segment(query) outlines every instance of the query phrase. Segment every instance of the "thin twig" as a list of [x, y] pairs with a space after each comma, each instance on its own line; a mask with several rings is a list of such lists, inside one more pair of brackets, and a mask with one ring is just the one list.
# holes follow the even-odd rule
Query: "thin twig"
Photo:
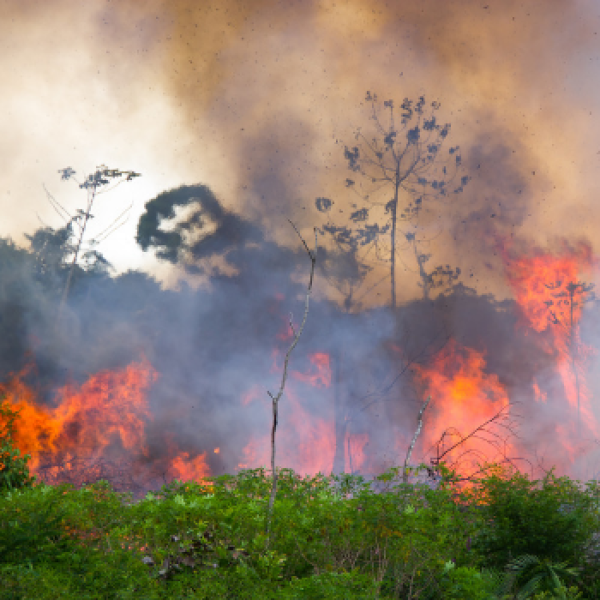
[[67, 223], [72, 219], [72, 215], [60, 204], [48, 190], [44, 184], [43, 187], [46, 193], [48, 201], [60, 217]]
[[421, 408], [418, 417], [418, 425], [410, 445], [405, 459], [403, 473], [403, 482], [408, 484], [408, 478], [409, 472], [408, 465], [418, 437], [421, 431], [423, 422], [423, 415], [429, 404], [431, 400], [431, 394], [427, 399], [424, 404]]
[[275, 460], [276, 452], [276, 432], [278, 420], [278, 404], [283, 394], [287, 377], [289, 359], [301, 336], [306, 323], [309, 310], [309, 302], [311, 294], [317, 255], [317, 228], [314, 228], [315, 238], [315, 244], [314, 251], [310, 250], [306, 242], [302, 237], [294, 223], [290, 220], [290, 222], [304, 246], [311, 261], [310, 277], [307, 287], [303, 319], [299, 328], [297, 331], [291, 326], [294, 337], [291, 344], [286, 353], [284, 363], [281, 383], [278, 391], [275, 396], [271, 392], [267, 392], [272, 401], [272, 412], [273, 416], [271, 434], [271, 458], [272, 486], [269, 500], [267, 516], [267, 533], [270, 538], [271, 532], [272, 515], [277, 489], [277, 476]]

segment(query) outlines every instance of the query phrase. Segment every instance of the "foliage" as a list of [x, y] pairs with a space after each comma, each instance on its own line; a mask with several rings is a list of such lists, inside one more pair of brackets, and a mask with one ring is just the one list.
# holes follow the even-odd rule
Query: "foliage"
[[500, 468], [492, 469], [480, 485], [472, 490], [469, 499], [470, 505], [477, 505], [483, 519], [483, 526], [474, 541], [474, 547], [482, 554], [484, 565], [500, 568], [519, 556], [530, 555], [558, 562], [572, 561], [575, 556], [577, 565], [586, 557], [586, 548], [591, 541], [592, 536], [600, 527], [598, 508], [600, 489], [594, 481], [584, 486], [566, 477], [557, 477], [551, 470], [542, 480], [534, 480], [518, 472], [511, 473]]
[[488, 600], [496, 594], [500, 588], [502, 583], [502, 578], [497, 572], [491, 571], [482, 571], [475, 567], [471, 566], [455, 567], [453, 562], [446, 564], [446, 572], [442, 582], [443, 596], [448, 600], [462, 600], [467, 598], [470, 600]]
[[542, 594], [551, 594], [555, 597], [566, 599], [568, 591], [564, 584], [564, 579], [577, 579], [579, 574], [577, 569], [568, 567], [567, 563], [554, 563], [547, 559], [542, 561], [537, 557], [529, 555], [523, 555], [513, 560], [507, 567], [507, 576], [505, 582], [505, 589], [510, 589], [516, 581], [520, 582], [519, 591], [517, 595], [520, 600], [532, 597], [539, 589]]
[[[42, 484], [9, 492], [0, 499], [0, 598], [283, 598], [401, 598], [486, 600], [496, 598], [596, 598], [592, 579], [579, 579], [581, 591], [565, 587], [579, 571], [547, 558], [522, 557], [496, 569], [480, 567], [490, 561], [484, 543], [497, 522], [500, 534], [506, 527], [499, 518], [495, 523], [481, 507], [481, 498], [491, 499], [499, 486], [499, 472], [478, 482], [478, 489], [458, 492], [450, 481], [437, 489], [402, 483], [402, 468], [396, 468], [371, 481], [353, 475], [301, 477], [287, 469], [281, 469], [270, 544], [264, 531], [271, 480], [264, 469], [248, 470], [206, 482], [173, 482], [139, 500], [114, 492], [106, 482], [77, 489], [65, 485], [53, 487]], [[512, 540], [503, 532], [510, 549], [520, 547], [521, 532], [515, 527]], [[563, 492], [576, 483], [549, 478], [546, 488], [559, 481]], [[578, 502], [595, 497], [591, 488], [579, 490]], [[522, 477], [510, 476], [503, 481], [508, 485], [523, 486]], [[571, 553], [581, 550], [566, 538]], [[576, 553], [563, 560], [578, 563]], [[536, 489], [544, 489], [544, 482], [537, 482]], [[591, 501], [586, 510], [595, 512]]]
[[0, 397], [0, 494], [11, 490], [29, 486], [34, 482], [34, 478], [30, 476], [28, 465], [29, 455], [21, 456], [20, 450], [14, 446], [13, 442], [14, 428], [14, 422], [19, 413], [13, 409], [9, 403], [4, 401]]
[[29, 242], [31, 251], [35, 258], [35, 275], [37, 280], [47, 287], [57, 284], [56, 280], [66, 273], [68, 260], [74, 251], [74, 240], [73, 223], [69, 222], [63, 227], [56, 230], [49, 227], [40, 228], [31, 235], [25, 235]]
[[145, 212], [141, 215], [138, 225], [136, 240], [143, 250], [154, 249], [158, 258], [173, 263], [179, 262], [189, 269], [194, 270], [193, 265], [198, 260], [225, 254], [245, 241], [258, 242], [262, 237], [257, 227], [224, 207], [206, 184], [179, 187], [162, 193], [145, 204]]

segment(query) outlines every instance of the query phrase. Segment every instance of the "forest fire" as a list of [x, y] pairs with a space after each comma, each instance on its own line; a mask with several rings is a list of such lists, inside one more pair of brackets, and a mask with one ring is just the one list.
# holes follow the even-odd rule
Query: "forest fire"
[[[331, 382], [331, 375], [328, 355], [324, 353], [316, 353], [309, 356], [310, 367], [307, 372], [291, 370], [285, 392], [285, 396], [280, 407], [280, 422], [278, 432], [277, 463], [302, 473], [331, 472], [334, 453], [333, 415], [331, 402], [327, 417], [314, 417], [306, 404], [304, 391], [313, 387], [328, 389]], [[242, 468], [270, 465], [270, 441], [269, 428], [271, 409], [271, 401], [262, 387], [254, 386], [242, 400], [242, 405], [250, 410], [259, 410], [264, 413], [265, 433], [260, 436], [253, 436], [243, 450], [243, 461], [238, 465]], [[280, 362], [281, 352], [275, 351], [272, 372], [280, 373], [282, 368]], [[299, 387], [295, 381], [301, 382], [304, 386]]]
[[[582, 429], [597, 437], [599, 433], [598, 423], [592, 409], [590, 395], [586, 385], [585, 368], [593, 349], [582, 342], [580, 334], [580, 322], [583, 306], [593, 298], [593, 285], [583, 282], [580, 278], [583, 273], [589, 273], [594, 264], [591, 247], [582, 243], [575, 247], [565, 246], [560, 254], [554, 255], [537, 251], [529, 256], [512, 257], [509, 252], [504, 252], [506, 275], [520, 309], [522, 326], [530, 328], [539, 333], [549, 334], [543, 340], [544, 350], [555, 357], [557, 371], [560, 375], [566, 398], [571, 408], [573, 417], [569, 435], [580, 437]], [[540, 390], [539, 384], [534, 382], [534, 392], [536, 399], [546, 399], [547, 394]], [[556, 430], [565, 435], [565, 425], [561, 424]]]
[[416, 367], [416, 376], [423, 390], [423, 397], [431, 396], [432, 404], [425, 416], [422, 445], [435, 461], [443, 460], [458, 470], [472, 469], [483, 463], [504, 460], [510, 456], [513, 449], [510, 435], [501, 436], [502, 427], [498, 430], [510, 415], [509, 399], [496, 374], [486, 372], [486, 362], [483, 354], [473, 349], [459, 346], [454, 340], [450, 340], [446, 346], [434, 357], [430, 365]]
[[[280, 419], [278, 431], [277, 456], [277, 464], [290, 468], [302, 474], [331, 473], [336, 449], [335, 419], [331, 386], [332, 382], [330, 356], [324, 352], [318, 352], [308, 355], [310, 366], [305, 372], [292, 369], [286, 387], [285, 396], [280, 407]], [[237, 466], [244, 468], [270, 465], [270, 438], [266, 424], [270, 423], [271, 403], [264, 389], [254, 386], [243, 399], [242, 404], [250, 410], [260, 410], [265, 424], [265, 433], [260, 436], [253, 436], [243, 450], [243, 461]], [[345, 463], [349, 471], [359, 471], [367, 459], [364, 450], [368, 442], [368, 434], [353, 434], [347, 432], [343, 439]], [[321, 390], [319, 396], [321, 404], [318, 417], [311, 411], [310, 396], [314, 395], [315, 390]], [[278, 359], [280, 353], [276, 351], [273, 372], [281, 373], [281, 366]]]
[[[145, 427], [152, 418], [147, 399], [147, 392], [159, 375], [145, 359], [119, 370], [104, 371], [92, 376], [82, 385], [69, 384], [55, 392], [55, 408], [39, 404], [33, 389], [24, 382], [27, 371], [12, 376], [7, 382], [0, 385], [0, 394], [18, 414], [14, 424], [14, 444], [25, 454], [31, 454], [30, 465], [32, 472], [51, 482], [67, 481], [78, 485], [90, 479], [124, 477], [131, 483], [136, 476], [143, 481], [151, 477], [146, 466], [150, 461]], [[175, 442], [167, 440], [169, 463], [167, 469], [173, 477], [199, 479], [209, 474], [203, 453], [191, 459], [189, 453], [179, 451]]]
[[[575, 463], [581, 452], [577, 432], [598, 436], [599, 429], [584, 376], [589, 350], [581, 341], [579, 325], [585, 301], [592, 297], [592, 286], [580, 281], [581, 274], [591, 269], [594, 261], [590, 247], [581, 245], [554, 255], [537, 251], [521, 257], [504, 250], [506, 278], [513, 290], [519, 317], [517, 328], [529, 339], [560, 382], [559, 389], [533, 368], [515, 385], [495, 354], [493, 334], [484, 328], [476, 344], [452, 339], [425, 361], [412, 365], [412, 381], [406, 373], [400, 385], [416, 385], [421, 399], [432, 397], [412, 462], [441, 460], [463, 472], [476, 470], [478, 464], [512, 459], [524, 449], [512, 430], [515, 416], [511, 401], [522, 399], [524, 386], [541, 424], [561, 401], [570, 418], [550, 418], [553, 439], [558, 441], [562, 454], [556, 462], [562, 468]], [[104, 478], [121, 487], [147, 487], [173, 479], [205, 480], [220, 469], [251, 468], [270, 465], [271, 402], [266, 389], [276, 393], [283, 367], [284, 352], [292, 337], [288, 323], [274, 335], [278, 345], [263, 362], [272, 375], [271, 388], [261, 382], [243, 380], [234, 397], [243, 426], [234, 442], [223, 432], [182, 438], [193, 405], [184, 394], [178, 404], [150, 405], [148, 395], [160, 376], [145, 358], [122, 369], [100, 371], [81, 384], [72, 383], [54, 391], [51, 403], [44, 403], [28, 383], [33, 373], [31, 366], [0, 385], [0, 393], [18, 412], [14, 444], [24, 453], [31, 454], [31, 470], [47, 481], [80, 483]], [[403, 403], [403, 389], [390, 387], [386, 399], [395, 401], [392, 409], [362, 411], [361, 397], [377, 387], [387, 371], [383, 369], [374, 373], [375, 388], [361, 385], [361, 377], [379, 361], [388, 361], [388, 374], [398, 367], [397, 359], [408, 360], [400, 344], [382, 337], [372, 363], [354, 362], [349, 348], [344, 356], [348, 363], [341, 371], [319, 337], [304, 357], [300, 351], [292, 357], [280, 409], [276, 464], [304, 474], [329, 473], [333, 470], [370, 474], [403, 462], [414, 428]], [[378, 412], [397, 415], [398, 421], [375, 421]], [[169, 397], [171, 382], [158, 391], [157, 398]], [[538, 432], [531, 438], [542, 439]]]

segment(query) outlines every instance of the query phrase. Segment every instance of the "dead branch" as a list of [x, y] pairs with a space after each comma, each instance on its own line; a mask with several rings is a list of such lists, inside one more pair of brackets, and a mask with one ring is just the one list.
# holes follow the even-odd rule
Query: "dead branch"
[[[512, 438], [518, 438], [516, 416], [506, 413], [515, 404], [505, 404], [497, 412], [466, 435], [462, 435], [457, 429], [452, 427], [445, 430], [435, 445], [436, 451], [436, 457], [431, 459], [432, 471], [436, 471], [444, 459], [448, 458], [458, 449], [460, 453], [447, 466], [454, 470], [467, 461], [471, 464], [476, 460], [479, 467], [472, 473], [460, 477], [458, 481], [463, 482], [469, 481], [486, 469], [480, 466], [491, 462], [499, 464], [510, 464], [514, 469], [520, 470], [515, 463], [527, 459], [509, 456], [510, 448], [508, 440]], [[471, 448], [463, 449], [469, 440], [479, 440], [497, 454], [491, 459], [483, 450]], [[446, 448], [442, 448], [446, 438], [458, 440], [453, 442]]]
[[442, 460], [447, 455], [459, 446], [463, 444], [472, 438], [479, 439], [483, 439], [480, 434], [483, 432], [490, 434], [488, 427], [494, 423], [505, 429], [509, 429], [512, 434], [511, 424], [506, 425], [501, 421], [507, 417], [505, 411], [509, 408], [509, 404], [505, 404], [500, 410], [465, 436], [463, 436], [456, 430], [450, 433], [452, 428], [445, 431], [444, 432], [438, 443], [438, 448], [443, 439], [448, 433], [456, 435], [460, 440], [448, 448], [442, 453], [438, 453], [436, 458], [438, 462]]
[[292, 352], [296, 346], [303, 332], [306, 323], [309, 310], [309, 302], [312, 290], [317, 254], [317, 229], [314, 227], [315, 239], [315, 244], [314, 251], [310, 250], [307, 244], [292, 221], [290, 222], [304, 246], [311, 261], [311, 267], [309, 280], [306, 293], [303, 319], [297, 331], [294, 327], [291, 314], [290, 317], [290, 326], [294, 336], [292, 342], [287, 351], [285, 357], [281, 382], [278, 392], [275, 396], [271, 392], [267, 392], [272, 401], [272, 412], [273, 416], [271, 434], [271, 456], [272, 486], [269, 500], [267, 516], [267, 533], [270, 534], [271, 528], [272, 513], [277, 489], [277, 476], [275, 460], [276, 452], [276, 432], [278, 421], [278, 404], [283, 394], [287, 378], [289, 358]]
[[427, 399], [424, 404], [421, 408], [419, 412], [418, 419], [418, 425], [410, 445], [404, 462], [403, 475], [403, 483], [408, 483], [408, 476], [409, 474], [408, 465], [418, 437], [420, 434], [422, 427], [423, 419], [423, 415], [429, 404], [431, 400], [431, 394]]

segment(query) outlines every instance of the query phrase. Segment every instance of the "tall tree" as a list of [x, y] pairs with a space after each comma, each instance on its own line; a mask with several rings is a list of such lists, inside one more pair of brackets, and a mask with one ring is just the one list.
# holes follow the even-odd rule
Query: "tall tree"
[[93, 270], [106, 262], [102, 256], [96, 249], [97, 244], [109, 235], [122, 224], [121, 220], [131, 207], [122, 212], [96, 239], [91, 240], [89, 249], [84, 252], [83, 248], [86, 230], [89, 220], [93, 217], [92, 210], [96, 199], [99, 194], [112, 189], [124, 181], [129, 181], [141, 175], [133, 171], [122, 171], [118, 169], [110, 169], [103, 165], [96, 168], [93, 173], [85, 177], [82, 182], [77, 181], [75, 177], [76, 172], [70, 167], [59, 170], [62, 180], [75, 180], [81, 189], [85, 189], [87, 193], [87, 200], [85, 209], [78, 209], [75, 214], [71, 216], [48, 192], [48, 198], [57, 212], [64, 218], [68, 216], [66, 231], [75, 238], [70, 247], [72, 254], [67, 277], [60, 303], [58, 312], [59, 318], [68, 296], [74, 273], [81, 255], [88, 269]]
[[[428, 269], [432, 254], [423, 250], [427, 238], [418, 231], [425, 211], [461, 192], [470, 179], [462, 173], [462, 158], [459, 146], [447, 147], [450, 125], [438, 122], [439, 102], [427, 104], [423, 96], [414, 101], [406, 98], [398, 109], [393, 100], [379, 101], [378, 96], [367, 91], [366, 98], [370, 111], [370, 126], [355, 130], [355, 144], [344, 147], [344, 156], [351, 174], [345, 181], [346, 188], [356, 197], [351, 210], [338, 213], [348, 215], [343, 223], [330, 218], [321, 230], [333, 240], [333, 248], [323, 252], [321, 264], [327, 279], [344, 295], [344, 307], [347, 312], [361, 307], [362, 299], [385, 280], [390, 280], [390, 304], [393, 310], [397, 308], [397, 269], [400, 250], [408, 251], [408, 259], [414, 261], [423, 298], [429, 300], [432, 290], [446, 287], [458, 279], [461, 270], [447, 264]], [[358, 397], [352, 398], [354, 386], [345, 381], [353, 372], [341, 347], [334, 351], [336, 443], [335, 469], [340, 471], [344, 461], [344, 441], [351, 412], [362, 403]], [[383, 262], [390, 266], [386, 276], [366, 287], [361, 285], [373, 271], [375, 264]], [[392, 390], [388, 381], [397, 382], [402, 373], [402, 369], [397, 373], [388, 373], [375, 397], [383, 398]], [[316, 201], [316, 209], [329, 215], [333, 214], [334, 201], [320, 196]]]
[[[381, 104], [376, 95], [367, 91], [366, 100], [370, 105], [373, 127], [368, 132], [360, 128], [355, 132], [356, 145], [344, 147], [344, 156], [353, 175], [345, 180], [346, 185], [359, 199], [345, 224], [329, 222], [322, 229], [331, 236], [340, 250], [344, 249], [359, 254], [362, 262], [370, 260], [373, 253], [377, 259], [389, 262], [390, 304], [393, 309], [397, 306], [397, 268], [399, 244], [402, 239], [411, 247], [416, 259], [424, 297], [428, 298], [431, 290], [456, 279], [461, 272], [446, 265], [427, 271], [425, 266], [431, 255], [421, 251], [417, 234], [419, 217], [432, 200], [443, 200], [461, 192], [470, 179], [462, 173], [462, 160], [459, 146], [454, 146], [443, 152], [450, 130], [450, 124], [439, 124], [436, 114], [440, 107], [436, 101], [428, 105], [422, 95], [416, 102], [406, 98], [400, 106], [399, 116], [393, 100], [386, 100]], [[317, 198], [316, 205], [321, 212], [330, 212], [333, 203], [325, 198]], [[402, 232], [398, 227], [402, 221], [414, 225], [411, 231]]]
[[581, 435], [581, 407], [582, 383], [579, 371], [581, 367], [580, 362], [582, 357], [579, 318], [583, 305], [596, 300], [596, 295], [594, 291], [595, 284], [590, 284], [578, 281], [565, 282], [558, 281], [545, 285], [551, 292], [554, 299], [547, 302], [551, 317], [550, 321], [553, 325], [557, 325], [565, 331], [566, 345], [565, 349], [569, 360], [575, 391], [577, 410], [577, 434]]

